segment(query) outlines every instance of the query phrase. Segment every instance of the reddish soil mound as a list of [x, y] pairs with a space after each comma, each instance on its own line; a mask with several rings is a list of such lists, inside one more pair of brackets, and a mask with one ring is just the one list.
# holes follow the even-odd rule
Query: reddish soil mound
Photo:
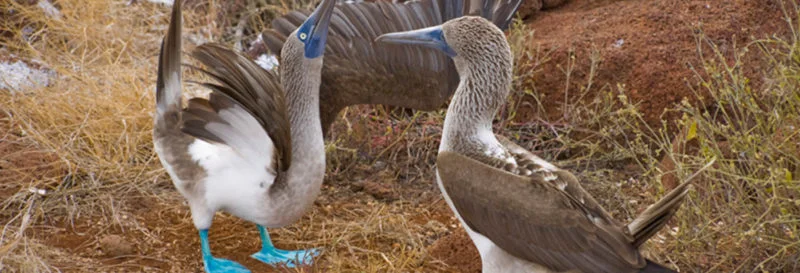
[[451, 234], [444, 237], [438, 240], [428, 248], [428, 253], [435, 258], [444, 262], [452, 268], [453, 272], [472, 273], [481, 273], [481, 265], [479, 253], [474, 246], [466, 232], [462, 229], [458, 229]]
[[[625, 85], [628, 97], [639, 103], [648, 123], [652, 125], [659, 125], [663, 110], [681, 101], [684, 97], [695, 100], [689, 85], [694, 83], [689, 65], [698, 65], [698, 44], [694, 30], [699, 29], [727, 55], [731, 55], [734, 46], [741, 47], [754, 37], [759, 38], [784, 30], [786, 25], [778, 0], [753, 1], [749, 0], [696, 1], [678, 0], [632, 0], [628, 1], [610, 0], [572, 0], [560, 7], [540, 12], [529, 19], [529, 26], [536, 32], [532, 44], [546, 50], [553, 49], [551, 60], [543, 65], [533, 79], [535, 90], [557, 102], [546, 105], [545, 111], [552, 118], [560, 116], [563, 102], [566, 77], [564, 70], [571, 56], [575, 57], [575, 67], [570, 79], [572, 93], [586, 83], [590, 68], [592, 51], [597, 51], [602, 59], [593, 86], [610, 86], [614, 88], [618, 83]], [[745, 68], [745, 73], [758, 84], [761, 66], [752, 65]], [[527, 120], [530, 116], [520, 116]], [[710, 51], [704, 51], [710, 56]]]
[[[685, 97], [691, 100], [695, 99], [690, 87], [694, 82], [690, 65], [698, 65], [698, 44], [694, 28], [699, 27], [710, 40], [718, 45], [723, 54], [731, 55], [734, 45], [740, 47], [750, 40], [785, 30], [786, 23], [780, 19], [783, 15], [778, 0], [753, 1], [749, 0], [696, 1], [680, 0], [632, 0], [628, 1], [610, 0], [572, 0], [560, 7], [535, 13], [528, 21], [529, 26], [536, 31], [532, 45], [547, 49], [554, 48], [549, 62], [542, 65], [532, 79], [536, 91], [556, 101], [545, 105], [545, 112], [552, 118], [558, 118], [562, 113], [560, 107], [563, 103], [566, 76], [563, 71], [571, 56], [575, 56], [575, 65], [570, 80], [570, 90], [580, 90], [580, 86], [585, 84], [590, 70], [590, 55], [595, 49], [602, 58], [593, 86], [624, 84], [629, 98], [639, 103], [647, 121], [652, 126], [660, 126], [663, 110], [679, 102]], [[436, 242], [429, 250], [433, 256], [453, 266], [456, 272], [480, 272], [480, 260], [474, 247], [465, 233], [459, 231]], [[760, 83], [761, 65], [749, 65], [744, 71], [756, 86]], [[744, 61], [754, 64], [760, 63], [752, 56], [746, 56]], [[530, 114], [520, 113], [519, 119], [531, 120]]]

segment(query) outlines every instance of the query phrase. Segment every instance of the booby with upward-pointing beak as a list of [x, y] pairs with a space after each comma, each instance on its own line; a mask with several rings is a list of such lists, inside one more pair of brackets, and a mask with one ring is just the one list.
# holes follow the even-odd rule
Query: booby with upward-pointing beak
[[437, 162], [437, 182], [448, 204], [458, 217], [481, 254], [484, 273], [531, 272], [604, 272], [612, 273], [655, 272], [675, 272], [642, 257], [638, 248], [661, 228], [679, 207], [689, 188], [689, 182], [683, 183], [627, 225], [620, 224], [605, 211], [592, 196], [581, 187], [575, 176], [547, 162], [507, 139], [495, 135], [492, 131], [493, 117], [508, 95], [512, 81], [512, 54], [504, 35], [494, 24], [480, 17], [462, 17], [434, 27], [405, 32], [385, 34], [376, 39], [381, 42], [417, 45], [437, 49], [452, 57], [460, 77], [460, 82], [447, 111]]
[[[507, 28], [523, 0], [425, 0], [391, 1], [380, 0], [337, 4], [330, 24], [331, 32], [326, 48], [320, 91], [321, 107], [320, 111], [323, 131], [328, 129], [341, 110], [348, 106], [366, 104], [378, 104], [422, 110], [433, 110], [443, 107], [458, 85], [458, 76], [452, 61], [445, 55], [438, 51], [420, 47], [374, 43], [374, 39], [384, 33], [410, 30], [439, 25], [451, 19], [471, 14], [480, 14], [502, 29]], [[273, 20], [270, 29], [263, 32], [263, 44], [250, 51], [254, 54], [265, 53], [266, 49], [276, 54], [281, 51], [286, 39], [308, 16], [308, 11], [294, 10]]]
[[193, 57], [205, 65], [206, 70], [201, 70], [219, 82], [202, 84], [212, 90], [209, 98], [191, 98], [186, 108], [182, 108], [181, 89], [181, 1], [175, 1], [169, 30], [163, 43], [159, 62], [154, 133], [155, 150], [177, 189], [188, 201], [194, 224], [199, 231], [204, 267], [207, 272], [250, 272], [238, 263], [213, 257], [209, 248], [208, 233], [215, 211], [222, 210], [257, 224], [262, 239], [262, 249], [251, 256], [265, 263], [293, 267], [300, 263], [310, 263], [317, 250], [286, 251], [274, 248], [266, 228], [289, 225], [301, 217], [319, 194], [325, 170], [325, 153], [319, 115], [319, 90], [322, 61], [331, 15], [336, 0], [322, 0], [319, 6], [287, 40], [283, 48], [284, 64], [280, 66], [280, 80], [276, 73], [264, 70], [244, 56], [218, 45], [210, 44], [200, 46], [192, 52]]

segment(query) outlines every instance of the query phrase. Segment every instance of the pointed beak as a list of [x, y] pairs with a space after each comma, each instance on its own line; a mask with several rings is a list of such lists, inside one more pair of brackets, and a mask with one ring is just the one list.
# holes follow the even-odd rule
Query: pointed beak
[[314, 27], [312, 37], [317, 37], [324, 40], [327, 36], [328, 31], [331, 17], [333, 13], [336, 0], [323, 0], [318, 6], [308, 19], [313, 23]]
[[314, 11], [307, 19], [304, 25], [309, 24], [313, 27], [309, 36], [310, 41], [307, 43], [306, 54], [305, 54], [307, 58], [315, 58], [321, 56], [323, 53], [325, 48], [331, 17], [334, 12], [334, 8], [337, 0], [323, 0]]
[[449, 56], [454, 57], [457, 55], [453, 49], [448, 45], [444, 37], [442, 27], [441, 25], [437, 26], [431, 27], [410, 31], [383, 34], [375, 39], [376, 42], [399, 44], [416, 45], [423, 46], [440, 50]]

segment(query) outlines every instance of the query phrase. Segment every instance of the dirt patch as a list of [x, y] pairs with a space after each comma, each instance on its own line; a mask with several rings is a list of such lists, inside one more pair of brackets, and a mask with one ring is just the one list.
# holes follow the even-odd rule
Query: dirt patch
[[[115, 272], [202, 272], [203, 266], [200, 251], [199, 237], [189, 218], [188, 209], [162, 205], [152, 205], [150, 210], [145, 213], [132, 214], [122, 213], [123, 221], [116, 222], [105, 219], [80, 219], [75, 223], [61, 221], [46, 223], [47, 228], [42, 228], [34, 231], [34, 237], [39, 238], [47, 245], [60, 249], [88, 262], [77, 267], [74, 261], [69, 260], [53, 263], [64, 272], [83, 272], [89, 269], [101, 271], [113, 268]], [[212, 252], [216, 257], [230, 259], [238, 262], [255, 272], [286, 272], [285, 270], [268, 266], [248, 257], [260, 249], [260, 242], [258, 232], [254, 225], [233, 217], [220, 215], [216, 217], [209, 235]], [[282, 236], [273, 232], [272, 238], [279, 248], [295, 249], [299, 246], [284, 244]]]
[[133, 255], [135, 252], [134, 246], [123, 237], [118, 235], [108, 235], [103, 237], [99, 241], [100, 247], [105, 254], [111, 257], [116, 257], [129, 255]]
[[[535, 33], [532, 45], [552, 52], [550, 61], [543, 64], [531, 80], [536, 91], [544, 96], [547, 116], [556, 120], [562, 113], [567, 78], [564, 72], [570, 59], [574, 58], [575, 65], [569, 80], [572, 95], [576, 95], [581, 86], [586, 84], [591, 66], [591, 54], [595, 50], [603, 60], [599, 64], [593, 86], [607, 86], [615, 90], [618, 83], [624, 85], [628, 97], [639, 104], [647, 122], [652, 126], [660, 126], [663, 110], [677, 104], [684, 98], [697, 101], [689, 86], [695, 84], [690, 66], [698, 64], [698, 43], [695, 34], [698, 28], [728, 56], [733, 52], [734, 46], [741, 47], [754, 37], [758, 38], [785, 31], [786, 23], [781, 19], [783, 15], [778, 0], [753, 1], [747, 0], [707, 1], [665, 0], [656, 1], [640, 0], [621, 1], [617, 0], [572, 0], [561, 7], [536, 14], [528, 23]], [[745, 72], [757, 88], [763, 67], [752, 65], [745, 68]], [[520, 115], [520, 120], [530, 120], [531, 115]], [[712, 53], [705, 46], [708, 57]], [[744, 58], [755, 58], [752, 53]], [[667, 120], [676, 117], [667, 114]], [[594, 99], [589, 95], [586, 100]]]
[[467, 234], [463, 229], [459, 229], [450, 234], [440, 239], [428, 248], [428, 251], [431, 256], [444, 262], [452, 268], [452, 272], [473, 273], [481, 273], [481, 259], [477, 250]]

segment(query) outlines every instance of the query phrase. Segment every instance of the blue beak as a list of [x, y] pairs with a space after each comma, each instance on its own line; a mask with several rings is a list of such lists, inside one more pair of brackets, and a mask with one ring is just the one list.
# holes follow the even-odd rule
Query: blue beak
[[305, 43], [304, 53], [305, 57], [311, 59], [319, 57], [323, 55], [325, 48], [328, 31], [331, 17], [333, 13], [336, 0], [322, 0], [322, 1], [315, 10], [299, 28], [297, 34], [299, 39]]
[[440, 50], [451, 57], [455, 57], [457, 54], [447, 43], [444, 37], [441, 25], [437, 26], [431, 27], [410, 31], [390, 33], [384, 34], [376, 38], [376, 42], [400, 44], [419, 45]]

